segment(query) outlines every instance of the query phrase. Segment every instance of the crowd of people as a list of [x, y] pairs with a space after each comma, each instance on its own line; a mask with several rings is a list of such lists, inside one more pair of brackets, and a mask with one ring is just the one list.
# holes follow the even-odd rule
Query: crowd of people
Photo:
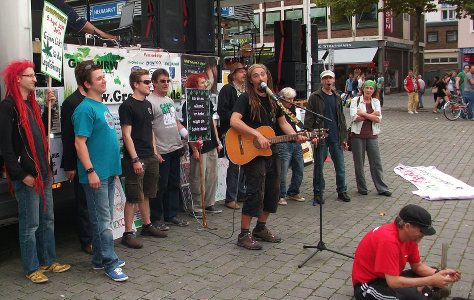
[[[241, 228], [236, 244], [250, 250], [263, 249], [261, 242], [278, 243], [283, 240], [266, 226], [271, 214], [276, 212], [279, 204], [287, 206], [286, 200], [306, 201], [299, 193], [303, 175], [302, 143], [310, 138], [315, 149], [313, 184], [314, 203], [324, 205], [325, 184], [322, 169], [329, 151], [334, 164], [338, 198], [346, 203], [350, 201], [345, 180], [344, 150], [348, 150], [350, 137], [358, 194], [368, 195], [364, 172], [365, 152], [368, 157], [371, 175], [378, 194], [391, 197], [391, 192], [385, 183], [377, 138], [382, 118], [380, 94], [384, 78], [376, 81], [359, 74], [357, 92], [350, 105], [350, 133], [347, 128], [340, 96], [333, 88], [335, 75], [329, 69], [320, 74], [322, 87], [311, 94], [307, 106], [310, 111], [323, 115], [325, 119], [306, 113], [302, 130], [298, 128], [293, 103], [296, 93], [293, 88], [284, 88], [279, 94], [285, 104], [274, 102], [261, 87], [262, 83], [273, 89], [271, 74], [265, 65], [255, 64], [247, 68], [237, 62], [231, 69], [230, 83], [221, 90], [217, 109], [221, 122], [220, 131], [212, 119], [211, 140], [189, 142], [191, 154], [190, 186], [194, 201], [193, 215], [199, 217], [204, 212], [221, 213], [215, 205], [217, 178], [217, 155], [222, 149], [226, 130], [230, 128], [253, 138], [256, 149], [272, 149], [271, 156], [258, 156], [241, 166], [230, 163], [226, 179], [228, 183], [225, 206], [231, 209], [239, 209], [242, 201]], [[89, 60], [78, 63], [75, 72], [78, 89], [63, 102], [62, 116], [64, 153], [62, 165], [69, 179], [75, 182], [79, 239], [83, 250], [92, 255], [91, 268], [102, 271], [115, 281], [126, 281], [128, 277], [121, 268], [126, 264], [115, 253], [111, 224], [113, 216], [114, 188], [120, 175], [124, 177], [126, 201], [124, 212], [125, 230], [120, 242], [129, 248], [142, 248], [143, 244], [132, 227], [135, 209], [139, 209], [143, 223], [140, 235], [166, 239], [170, 225], [183, 226], [190, 224], [178, 216], [180, 196], [180, 161], [189, 132], [178, 119], [172, 100], [166, 96], [171, 82], [166, 69], [156, 69], [151, 76], [147, 69], [132, 70], [128, 81], [133, 92], [120, 106], [119, 111], [124, 147], [122, 160], [113, 116], [101, 99], [108, 86], [101, 66]], [[14, 61], [4, 70], [7, 98], [0, 103], [0, 130], [1, 148], [8, 176], [19, 206], [20, 246], [24, 272], [33, 283], [48, 282], [45, 271], [61, 273], [70, 269], [70, 265], [57, 263], [55, 253], [53, 201], [51, 188], [52, 180], [46, 129], [48, 120], [41, 116], [34, 92], [36, 80], [33, 63], [26, 61]], [[357, 299], [380, 299], [373, 294], [396, 295], [407, 293], [409, 299], [424, 299], [422, 294], [445, 294], [445, 285], [460, 279], [460, 272], [452, 270], [438, 271], [421, 263], [417, 246], [423, 236], [435, 234], [429, 213], [420, 207], [408, 205], [401, 210], [394, 223], [382, 226], [368, 233], [357, 249], [353, 269], [354, 292]], [[266, 125], [279, 136], [291, 136], [293, 142], [272, 143], [259, 129]], [[187, 78], [186, 88], [206, 88], [206, 74], [193, 74]], [[329, 129], [329, 136], [322, 138], [306, 134], [315, 130]], [[421, 87], [415, 78], [407, 90], [415, 94]], [[54, 93], [48, 91], [46, 105], [54, 105]], [[292, 169], [291, 183], [287, 190], [286, 177], [290, 165]], [[410, 275], [402, 272], [407, 261], [412, 267]], [[253, 217], [257, 219], [254, 229], [250, 229]], [[472, 81], [472, 72], [465, 76]], [[465, 86], [464, 93], [471, 93]]]

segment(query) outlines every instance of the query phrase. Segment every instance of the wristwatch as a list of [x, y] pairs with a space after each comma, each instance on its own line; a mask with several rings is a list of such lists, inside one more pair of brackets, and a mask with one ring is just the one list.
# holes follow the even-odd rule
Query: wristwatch
[[140, 159], [137, 155], [137, 157], [132, 159], [132, 163], [136, 163], [140, 161]]
[[92, 168], [90, 168], [86, 170], [87, 175], [88, 174], [90, 174], [96, 171]]

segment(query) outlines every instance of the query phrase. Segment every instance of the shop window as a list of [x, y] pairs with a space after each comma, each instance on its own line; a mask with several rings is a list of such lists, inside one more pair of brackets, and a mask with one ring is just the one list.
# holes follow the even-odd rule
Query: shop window
[[456, 57], [451, 57], [453, 58], [449, 58], [449, 62], [452, 63], [457, 63], [458, 62], [458, 58]]
[[373, 4], [371, 8], [370, 12], [364, 13], [361, 14], [356, 16], [356, 20], [357, 28], [372, 27], [377, 27], [378, 25], [378, 8], [377, 4]]
[[285, 20], [296, 20], [301, 22], [302, 24], [303, 22], [303, 10], [301, 9], [288, 9], [290, 10], [285, 10]]
[[438, 58], [432, 58], [431, 61], [431, 63], [439, 63], [440, 59]]
[[254, 26], [258, 29], [260, 29], [260, 15], [259, 13], [255, 13], [253, 17]]
[[274, 22], [277, 21], [281, 21], [281, 15], [280, 11], [272, 11], [270, 12], [266, 12], [266, 14], [264, 20], [264, 34], [267, 35], [273, 35], [274, 33]]
[[438, 32], [428, 32], [427, 35], [427, 42], [430, 43], [437, 43], [438, 41]]
[[318, 27], [318, 31], [325, 30], [327, 29], [327, 12], [326, 14], [327, 9], [325, 8], [315, 8], [315, 7], [310, 9], [311, 24], [316, 24]]
[[430, 63], [431, 62], [430, 59], [424, 59], [424, 63]]
[[447, 58], [440, 58], [439, 61], [441, 63], [446, 63], [450, 60]]
[[449, 42], [457, 42], [457, 31], [447, 31], [446, 34], [446, 41]]

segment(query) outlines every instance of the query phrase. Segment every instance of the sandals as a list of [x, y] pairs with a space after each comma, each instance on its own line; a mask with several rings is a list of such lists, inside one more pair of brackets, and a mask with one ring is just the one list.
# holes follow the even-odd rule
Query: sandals
[[66, 271], [70, 269], [70, 265], [66, 264], [63, 265], [56, 262], [49, 266], [42, 266], [40, 267], [40, 271], [46, 272], [51, 271], [54, 273], [60, 273]]
[[43, 272], [38, 270], [28, 275], [25, 276], [32, 281], [34, 283], [42, 283], [48, 281], [48, 277], [43, 274]]

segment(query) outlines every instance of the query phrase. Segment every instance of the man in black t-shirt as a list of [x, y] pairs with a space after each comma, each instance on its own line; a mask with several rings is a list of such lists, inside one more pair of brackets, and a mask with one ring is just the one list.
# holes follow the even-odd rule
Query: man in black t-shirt
[[87, 60], [78, 64], [75, 69], [75, 75], [78, 87], [75, 92], [66, 98], [61, 107], [61, 125], [62, 133], [61, 135], [63, 147], [63, 154], [61, 166], [65, 171], [67, 178], [74, 183], [74, 189], [76, 205], [77, 223], [77, 228], [79, 240], [81, 244], [81, 249], [85, 252], [91, 255], [93, 254], [92, 241], [92, 232], [85, 193], [77, 175], [77, 152], [75, 146], [75, 136], [74, 127], [72, 121], [72, 116], [76, 108], [83, 100], [87, 94], [84, 89], [84, 83], [79, 80], [78, 74], [81, 73], [86, 66], [94, 64], [93, 60]]
[[122, 134], [125, 147], [122, 163], [122, 171], [125, 178], [125, 188], [126, 202], [124, 211], [125, 229], [121, 243], [131, 248], [140, 248], [144, 245], [134, 236], [132, 226], [135, 209], [135, 204], [138, 204], [143, 223], [141, 235], [153, 236], [162, 238], [167, 236], [166, 232], [161, 231], [153, 226], [150, 220], [150, 216], [149, 199], [156, 196], [158, 188], [159, 167], [159, 163], [156, 151], [154, 134], [152, 129], [153, 113], [151, 103], [144, 98], [150, 94], [151, 83], [149, 71], [142, 69], [132, 71], [130, 75], [130, 85], [133, 91], [132, 95], [120, 105], [119, 110], [120, 121], [122, 129]]
[[[269, 242], [278, 243], [282, 239], [272, 234], [266, 226], [266, 223], [270, 213], [276, 212], [279, 198], [280, 176], [281, 169], [280, 160], [277, 154], [274, 150], [272, 155], [268, 157], [258, 156], [243, 166], [246, 177], [246, 199], [243, 206], [241, 221], [241, 232], [238, 237], [237, 245], [252, 250], [259, 250], [263, 247], [254, 238]], [[259, 89], [261, 82], [265, 82], [271, 89], [273, 85], [270, 72], [264, 65], [254, 64], [247, 70], [246, 93], [242, 94], [234, 106], [230, 122], [231, 127], [242, 133], [254, 136], [257, 147], [263, 149], [268, 149], [271, 145], [270, 141], [255, 129], [261, 126], [269, 126], [275, 131], [276, 121], [285, 134], [295, 134], [294, 130], [283, 115], [280, 109], [266, 94]], [[251, 234], [249, 229], [252, 217], [258, 218], [256, 226]], [[298, 142], [304, 142], [306, 138], [299, 135]]]

